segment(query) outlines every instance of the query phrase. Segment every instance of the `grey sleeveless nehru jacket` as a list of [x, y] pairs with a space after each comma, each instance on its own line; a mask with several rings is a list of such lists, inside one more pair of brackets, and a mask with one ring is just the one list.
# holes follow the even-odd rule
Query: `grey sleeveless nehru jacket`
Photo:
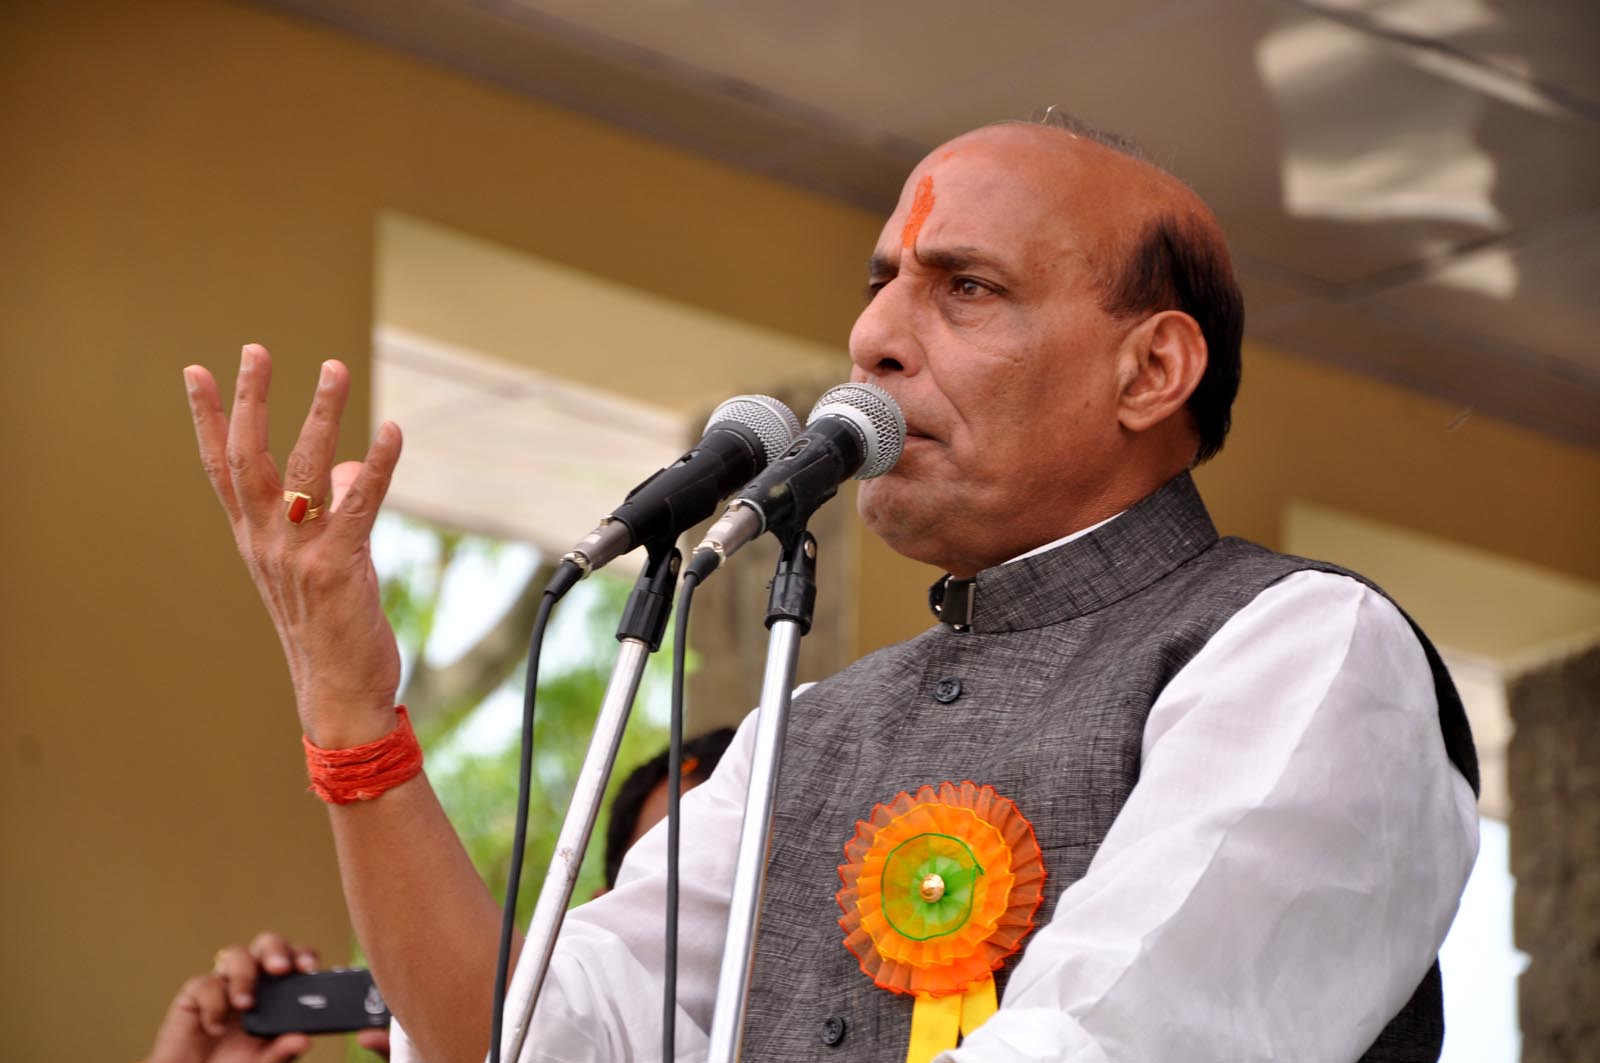
[[[1150, 708], [1165, 686], [1232, 615], [1272, 584], [1299, 569], [1345, 572], [1327, 564], [1281, 555], [1239, 539], [1220, 539], [1186, 473], [1100, 529], [1051, 551], [981, 572], [972, 586], [968, 629], [940, 625], [905, 643], [872, 654], [795, 698], [784, 751], [761, 925], [743, 1042], [743, 1057], [761, 1063], [820, 1060], [900, 1062], [908, 1043], [912, 1000], [874, 987], [842, 944], [835, 896], [844, 844], [874, 805], [926, 784], [967, 779], [994, 786], [1032, 821], [1047, 869], [1046, 893], [1036, 924], [1048, 923], [1061, 890], [1080, 878], [1139, 777], [1142, 733]], [[1362, 1059], [1368, 1061], [1435, 1061], [1442, 1042], [1442, 997], [1437, 963]], [[1476, 761], [1462, 705], [1433, 646], [1417, 631], [1435, 677], [1441, 727], [1451, 759], [1477, 791]], [[1003, 995], [1007, 968], [995, 976]]]

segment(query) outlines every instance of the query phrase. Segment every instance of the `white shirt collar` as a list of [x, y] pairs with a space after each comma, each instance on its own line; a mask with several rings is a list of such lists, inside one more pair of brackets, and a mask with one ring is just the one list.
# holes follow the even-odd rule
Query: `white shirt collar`
[[1005, 562], [1007, 564], [1046, 552], [1086, 535], [1109, 523], [1127, 511], [1123, 510], [1097, 523], [1027, 551]]

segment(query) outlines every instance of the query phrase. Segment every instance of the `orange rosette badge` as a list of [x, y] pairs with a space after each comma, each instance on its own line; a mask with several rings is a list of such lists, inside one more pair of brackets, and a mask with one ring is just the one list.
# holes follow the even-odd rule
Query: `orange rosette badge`
[[842, 885], [837, 894], [845, 945], [857, 958], [864, 973], [883, 989], [916, 997], [908, 1062], [919, 1063], [954, 1045], [996, 1010], [993, 973], [1020, 948], [1042, 900], [1045, 870], [1032, 827], [1011, 802], [989, 787], [969, 782], [922, 786], [914, 796], [903, 792], [873, 809], [844, 848], [847, 862], [839, 867]]

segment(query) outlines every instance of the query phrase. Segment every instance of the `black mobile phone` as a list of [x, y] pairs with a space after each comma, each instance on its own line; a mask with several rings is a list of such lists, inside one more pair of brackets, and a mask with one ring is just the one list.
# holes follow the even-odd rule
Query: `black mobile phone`
[[263, 975], [257, 983], [254, 1007], [242, 1015], [242, 1029], [253, 1035], [267, 1037], [296, 1032], [314, 1034], [356, 1031], [362, 1029], [388, 1026], [390, 1014], [368, 970], [363, 968], [335, 968], [323, 971], [275, 976]]

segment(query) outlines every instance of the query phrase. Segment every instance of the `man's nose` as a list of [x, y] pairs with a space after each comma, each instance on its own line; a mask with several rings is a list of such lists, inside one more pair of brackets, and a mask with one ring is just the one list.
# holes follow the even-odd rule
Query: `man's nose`
[[909, 298], [909, 283], [898, 276], [883, 286], [860, 313], [850, 334], [849, 349], [853, 365], [852, 380], [869, 381], [889, 376], [914, 374], [921, 367], [922, 359]]

